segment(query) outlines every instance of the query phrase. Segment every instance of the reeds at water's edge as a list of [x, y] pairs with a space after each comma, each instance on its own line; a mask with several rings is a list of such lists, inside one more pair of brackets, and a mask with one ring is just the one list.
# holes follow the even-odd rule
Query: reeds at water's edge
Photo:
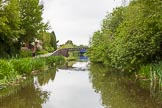
[[38, 71], [43, 69], [47, 66], [49, 67], [59, 64], [63, 63], [65, 61], [64, 57], [58, 56], [48, 56], [50, 57], [34, 58], [28, 58], [14, 59], [4, 60], [0, 60], [0, 85], [3, 85], [10, 84], [22, 78], [23, 78], [24, 75], [28, 75], [32, 74], [32, 72], [37, 70]]
[[143, 66], [142, 65], [140, 71], [139, 69], [139, 74], [144, 76], [150, 80], [150, 93], [153, 94], [157, 92], [162, 92], [162, 62], [160, 62], [156, 64], [150, 64]]

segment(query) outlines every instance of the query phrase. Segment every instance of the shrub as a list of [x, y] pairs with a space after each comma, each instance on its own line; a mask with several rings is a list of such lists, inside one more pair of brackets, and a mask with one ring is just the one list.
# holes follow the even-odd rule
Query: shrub
[[31, 57], [32, 56], [32, 52], [29, 50], [21, 50], [19, 57], [22, 58], [27, 57]]
[[49, 52], [45, 50], [40, 50], [36, 52], [36, 55], [47, 54]]

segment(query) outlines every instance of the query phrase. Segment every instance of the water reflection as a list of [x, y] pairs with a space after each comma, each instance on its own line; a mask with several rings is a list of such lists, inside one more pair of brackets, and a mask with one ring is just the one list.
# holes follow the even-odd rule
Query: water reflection
[[[79, 56], [77, 61], [68, 61], [62, 66], [58, 68], [63, 69], [74, 69], [75, 68], [74, 64], [75, 65], [79, 62], [85, 62], [83, 64], [89, 63], [88, 60], [89, 60], [87, 56], [81, 55]], [[84, 68], [83, 71], [85, 70]], [[78, 66], [78, 65], [77, 64], [77, 66]], [[81, 67], [81, 66], [80, 65], [80, 67]], [[87, 68], [86, 67], [86, 69], [87, 69]]]
[[87, 62], [88, 61], [88, 57], [83, 55], [82, 54], [79, 58], [79, 61]]
[[51, 80], [52, 81], [54, 81], [56, 73], [56, 67], [54, 68], [47, 70], [49, 71], [43, 72], [36, 77], [38, 77], [38, 81], [40, 85], [41, 86], [42, 86], [46, 84], [49, 84], [47, 83]]
[[14, 94], [10, 96], [5, 98], [5, 99], [0, 100], [0, 107], [3, 108], [41, 108], [41, 104], [45, 102], [46, 102], [46, 101], [48, 98], [48, 92], [44, 91], [41, 91], [38, 87], [36, 90], [34, 86], [31, 82], [31, 84], [28, 84], [26, 87], [22, 88], [21, 89], [21, 90]]
[[150, 96], [149, 88], [149, 84], [141, 82], [134, 80], [128, 76], [124, 73], [115, 71], [114, 69], [97, 64], [90, 64], [90, 71], [88, 68], [90, 63], [86, 62], [77, 62], [72, 65], [72, 69], [58, 69], [56, 73], [56, 68], [43, 72], [33, 78], [29, 79], [28, 83], [22, 86], [21, 86], [19, 90], [13, 94], [7, 97], [0, 100], [0, 108], [162, 108], [161, 102], [156, 99]]
[[[49, 99], [49, 102], [43, 104], [43, 108], [104, 108], [100, 103], [100, 94], [96, 93], [92, 87], [92, 83], [89, 82], [89, 72], [88, 70], [84, 70], [84, 71], [80, 68], [87, 68], [87, 62], [76, 62], [72, 67], [74, 68], [72, 69], [59, 69], [56, 75], [54, 82], [47, 83], [49, 84], [44, 86], [43, 85], [43, 90], [47, 90], [52, 92]], [[77, 71], [74, 69], [78, 69]]]
[[68, 69], [72, 68], [73, 64], [75, 64], [76, 61], [67, 61], [67, 63], [66, 61], [64, 65], [59, 67], [59, 69]]
[[[150, 93], [148, 88], [145, 88], [145, 84], [142, 84], [134, 80], [132, 80], [128, 77], [125, 76], [124, 73], [114, 71], [114, 69], [103, 67], [105, 66], [101, 66], [93, 64], [92, 66], [91, 64], [90, 71], [91, 69], [90, 77], [94, 87], [97, 93], [100, 93], [102, 97], [102, 104], [108, 108], [162, 108], [162, 104], [161, 106], [160, 103], [157, 102], [155, 98], [150, 97]], [[148, 87], [147, 85], [146, 87]]]
[[47, 84], [50, 80], [54, 80], [55, 74], [56, 73], [56, 69], [51, 69], [45, 72], [41, 72], [43, 73], [34, 78], [29, 78], [28, 84], [21, 86], [19, 90], [15, 93], [7, 97], [0, 99], [0, 108], [42, 108], [42, 104], [47, 102], [48, 98], [49, 100], [50, 92], [43, 90], [42, 90], [41, 86]]

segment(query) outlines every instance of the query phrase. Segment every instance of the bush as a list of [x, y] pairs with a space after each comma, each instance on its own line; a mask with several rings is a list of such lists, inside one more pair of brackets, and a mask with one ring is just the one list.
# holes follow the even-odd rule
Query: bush
[[27, 57], [31, 57], [32, 56], [32, 52], [29, 50], [21, 50], [19, 57], [22, 58]]
[[36, 55], [47, 54], [49, 52], [45, 50], [40, 50], [36, 52]]
[[44, 49], [49, 52], [53, 52], [54, 50], [54, 48], [52, 47], [45, 47]]

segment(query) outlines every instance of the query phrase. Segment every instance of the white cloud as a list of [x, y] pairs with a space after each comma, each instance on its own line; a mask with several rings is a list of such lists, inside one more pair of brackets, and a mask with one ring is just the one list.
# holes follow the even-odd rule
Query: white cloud
[[118, 6], [121, 4], [121, 0], [76, 0], [44, 0], [44, 5], [45, 5], [43, 17], [44, 19], [44, 21], [49, 21], [52, 28], [52, 30], [54, 30], [57, 38], [60, 42], [59, 44], [65, 43], [67, 40], [71, 40], [76, 44], [88, 44], [89, 38], [93, 33], [96, 30], [100, 28], [100, 25], [102, 20], [105, 16], [107, 12], [111, 12], [112, 11], [114, 7]]

